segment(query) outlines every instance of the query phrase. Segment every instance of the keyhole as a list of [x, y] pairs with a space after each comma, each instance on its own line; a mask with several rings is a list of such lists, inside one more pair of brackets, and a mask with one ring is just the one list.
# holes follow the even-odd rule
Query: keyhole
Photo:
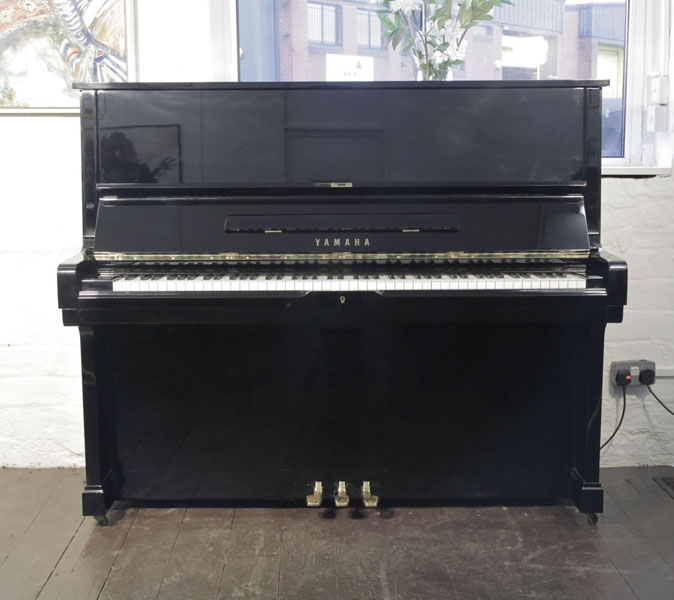
[[340, 296], [339, 300], [341, 304], [345, 304], [346, 300], [345, 296]]

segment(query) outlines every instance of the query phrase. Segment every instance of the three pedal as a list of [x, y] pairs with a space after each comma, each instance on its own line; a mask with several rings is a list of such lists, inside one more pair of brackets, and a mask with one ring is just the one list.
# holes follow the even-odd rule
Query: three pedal
[[[351, 499], [347, 491], [347, 482], [339, 480], [337, 483], [333, 493], [333, 499], [336, 508], [345, 508], [349, 506]], [[377, 508], [380, 498], [372, 493], [370, 481], [363, 481], [360, 490], [360, 498], [365, 508]], [[322, 481], [315, 481], [312, 494], [306, 496], [306, 505], [309, 507], [320, 507], [324, 499], [324, 493]]]

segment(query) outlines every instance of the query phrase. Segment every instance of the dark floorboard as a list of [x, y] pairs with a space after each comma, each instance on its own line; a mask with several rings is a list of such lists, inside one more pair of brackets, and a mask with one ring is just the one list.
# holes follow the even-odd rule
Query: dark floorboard
[[120, 505], [110, 511], [111, 526], [99, 528], [92, 519], [80, 517], [81, 470], [0, 470], [0, 599], [86, 600], [170, 600], [250, 598], [313, 599], [317, 598], [406, 600], [423, 599], [547, 599], [674, 600], [674, 500], [652, 477], [674, 476], [673, 467], [603, 469], [602, 478], [606, 491], [605, 512], [593, 526], [572, 507], [502, 507], [388, 508], [383, 510], [278, 508], [138, 508]]

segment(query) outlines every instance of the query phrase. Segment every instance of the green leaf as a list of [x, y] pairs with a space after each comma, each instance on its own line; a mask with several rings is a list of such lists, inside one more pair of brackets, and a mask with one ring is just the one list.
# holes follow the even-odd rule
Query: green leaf
[[393, 32], [393, 33], [390, 39], [394, 51], [401, 42], [405, 33], [405, 29], [401, 28]]
[[385, 29], [390, 30], [394, 29], [396, 27], [389, 17], [389, 13], [385, 11], [377, 11], [380, 20]]
[[458, 20], [461, 26], [465, 28], [469, 20], [469, 10], [465, 1], [459, 8], [458, 16]]

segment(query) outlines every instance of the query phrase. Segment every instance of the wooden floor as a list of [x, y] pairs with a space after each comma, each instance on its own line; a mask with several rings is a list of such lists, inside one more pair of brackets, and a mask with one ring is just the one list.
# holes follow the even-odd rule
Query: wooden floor
[[652, 477], [674, 476], [674, 467], [606, 469], [601, 477], [606, 488], [606, 511], [595, 526], [570, 507], [480, 507], [402, 508], [361, 511], [346, 508], [336, 512], [299, 508], [114, 508], [110, 527], [97, 527], [92, 519], [79, 516], [82, 470], [0, 470], [0, 596], [1, 600], [46, 599], [176, 599], [273, 598], [296, 599], [512, 599], [674, 599], [674, 500]]

